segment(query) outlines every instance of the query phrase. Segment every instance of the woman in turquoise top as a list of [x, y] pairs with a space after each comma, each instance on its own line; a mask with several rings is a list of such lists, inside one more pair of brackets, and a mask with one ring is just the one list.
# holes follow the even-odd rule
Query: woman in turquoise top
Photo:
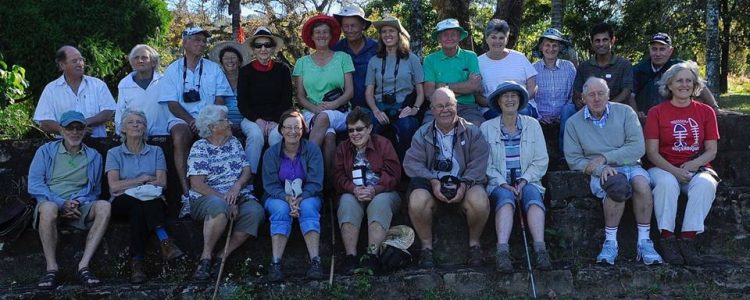
[[228, 109], [227, 117], [232, 123], [233, 132], [239, 132], [239, 126], [244, 118], [238, 109], [237, 98], [236, 94], [238, 81], [239, 68], [247, 62], [246, 57], [239, 49], [240, 45], [233, 42], [226, 42], [225, 46], [220, 46], [216, 62], [220, 64], [234, 93], [232, 96], [225, 96], [225, 105]]
[[292, 74], [297, 80], [297, 100], [304, 109], [303, 114], [305, 121], [310, 129], [309, 140], [323, 149], [326, 170], [332, 170], [332, 161], [336, 146], [335, 141], [335, 134], [346, 130], [346, 119], [349, 109], [349, 101], [353, 95], [353, 83], [352, 74], [354, 67], [350, 56], [345, 53], [331, 50], [339, 38], [341, 31], [339, 24], [333, 17], [321, 14], [308, 19], [303, 26], [302, 33], [302, 39], [309, 48], [316, 49], [313, 53], [297, 60]]

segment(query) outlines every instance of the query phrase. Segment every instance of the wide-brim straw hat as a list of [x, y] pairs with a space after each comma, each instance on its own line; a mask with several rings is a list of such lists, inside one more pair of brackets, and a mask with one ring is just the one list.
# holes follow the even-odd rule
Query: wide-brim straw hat
[[393, 16], [387, 16], [382, 19], [374, 22], [373, 23], [373, 24], [379, 33], [383, 26], [390, 26], [396, 28], [407, 40], [410, 39], [410, 35], [402, 25], [399, 19]]
[[242, 66], [249, 64], [252, 53], [247, 43], [243, 44], [240, 44], [234, 41], [222, 41], [216, 43], [209, 52], [209, 59], [215, 62], [221, 66], [221, 63], [219, 55], [222, 50], [228, 47], [236, 49], [242, 56]]
[[331, 38], [329, 41], [329, 48], [333, 48], [338, 41], [341, 35], [341, 28], [339, 24], [336, 19], [330, 16], [323, 14], [319, 14], [308, 19], [304, 24], [302, 30], [302, 38], [307, 47], [315, 49], [315, 44], [312, 38], [313, 29], [313, 25], [319, 22], [326, 23], [331, 29]]
[[252, 36], [247, 39], [246, 43], [249, 49], [251, 48], [254, 40], [261, 37], [265, 37], [270, 39], [274, 42], [275, 46], [275, 50], [277, 51], [285, 46], [284, 41], [281, 37], [274, 35], [266, 26], [262, 26], [257, 28]]

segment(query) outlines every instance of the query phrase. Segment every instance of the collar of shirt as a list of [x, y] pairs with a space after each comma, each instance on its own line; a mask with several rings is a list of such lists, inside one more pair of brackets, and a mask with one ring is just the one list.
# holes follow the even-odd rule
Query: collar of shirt
[[601, 118], [598, 119], [593, 116], [588, 107], [589, 106], [584, 106], [584, 119], [592, 121], [593, 123], [601, 128], [603, 128], [607, 121], [610, 107], [610, 103], [607, 103], [606, 107], [605, 105], [605, 110]]
[[[143, 155], [147, 154], [150, 150], [150, 146], [149, 148], [147, 144], [144, 144], [142, 149], [140, 153], [139, 153], [136, 155]], [[124, 154], [135, 155], [137, 154], [136, 153], [133, 153], [123, 142], [122, 149], [123, 147], [123, 152]]]
[[64, 141], [60, 143], [57, 153], [61, 154], [78, 155], [83, 153], [84, 149], [84, 145], [82, 144], [78, 151], [74, 153], [68, 152], [64, 145]]
[[549, 67], [548, 66], [544, 60], [544, 59], [541, 60], [542, 64], [543, 65], [545, 69], [553, 70], [557, 70], [560, 69], [560, 59], [558, 58], [555, 60], [554, 67], [551, 68]]
[[[135, 82], [134, 75], [135, 77], [136, 71], [132, 72], [127, 76], [127, 80], [123, 81], [123, 82], [121, 87], [124, 88], [139, 87]], [[160, 79], [162, 75], [156, 70], [154, 70], [151, 81], [152, 83], [159, 80]]]
[[[81, 90], [82, 92], [88, 84], [88, 77], [90, 76], [84, 75], [82, 77], [81, 83], [78, 89], [78, 93], [79, 95]], [[67, 86], [67, 82], [66, 82], [64, 74], [59, 77], [59, 78], [55, 80], [55, 85], [60, 86]], [[72, 92], [72, 87], [71, 90]]]
[[458, 46], [456, 54], [453, 56], [448, 56], [446, 55], [444, 50], [443, 49], [439, 49], [438, 52], [439, 58], [440, 60], [444, 60], [456, 58], [462, 58], [466, 51], [459, 47]]
[[[520, 115], [516, 117], [516, 122], [515, 122], [519, 133], [523, 128]], [[505, 125], [501, 118], [500, 120], [498, 129], [502, 134], [505, 127]]]
[[453, 127], [448, 133], [444, 134], [438, 127], [436, 123], [434, 123], [434, 129], [437, 134], [439, 138], [444, 138], [455, 134], [456, 132], [456, 126]]
[[[608, 63], [609, 66], [615, 65], [617, 60], [617, 54], [616, 56], [612, 51], [610, 59]], [[596, 55], [594, 55], [589, 59], [589, 63], [594, 66], [598, 66]]]

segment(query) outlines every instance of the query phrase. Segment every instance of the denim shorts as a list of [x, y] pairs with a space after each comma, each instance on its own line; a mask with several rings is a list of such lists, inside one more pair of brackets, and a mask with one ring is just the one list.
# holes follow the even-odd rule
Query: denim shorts
[[[544, 211], [546, 211], [543, 201], [543, 195], [535, 185], [528, 184], [523, 187], [522, 196], [521, 202], [525, 213], [533, 205], [537, 205]], [[511, 191], [498, 185], [489, 196], [490, 201], [494, 202], [496, 211], [506, 204], [510, 204], [515, 209], [516, 205], [515, 196]]]

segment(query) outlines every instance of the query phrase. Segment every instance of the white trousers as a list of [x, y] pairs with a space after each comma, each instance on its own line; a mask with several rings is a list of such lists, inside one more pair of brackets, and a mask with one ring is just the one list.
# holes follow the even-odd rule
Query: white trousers
[[681, 192], [687, 194], [688, 199], [683, 221], [681, 232], [690, 231], [695, 231], [701, 234], [704, 230], [704, 221], [708, 214], [715, 197], [716, 190], [718, 183], [713, 177], [705, 172], [698, 173], [687, 183], [679, 183], [675, 176], [665, 170], [655, 167], [648, 170], [653, 186], [653, 192], [654, 209], [655, 215], [659, 229], [675, 232], [675, 221], [677, 213], [678, 203], [678, 198]]
[[[245, 143], [245, 152], [253, 174], [258, 174], [257, 171], [262, 150], [265, 142], [265, 138], [261, 129], [256, 123], [247, 119], [243, 119], [240, 125], [242, 131], [246, 138]], [[282, 137], [276, 126], [269, 131], [268, 138], [269, 146], [277, 143], [281, 141]]]

